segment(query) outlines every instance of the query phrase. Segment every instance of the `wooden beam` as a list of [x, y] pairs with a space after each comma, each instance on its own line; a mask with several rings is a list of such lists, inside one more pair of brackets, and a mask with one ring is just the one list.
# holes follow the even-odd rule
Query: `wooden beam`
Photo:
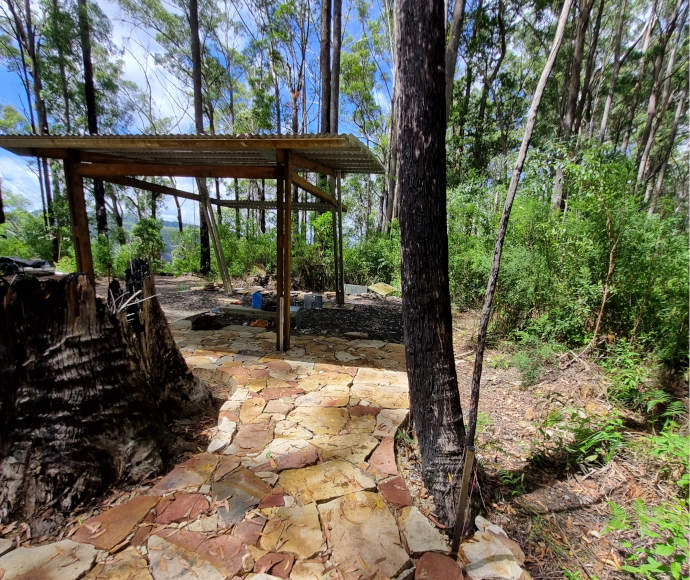
[[284, 197], [285, 201], [284, 210], [284, 243], [285, 253], [283, 273], [284, 274], [283, 287], [283, 293], [285, 297], [285, 309], [283, 313], [283, 350], [286, 351], [290, 349], [290, 341], [291, 321], [290, 312], [291, 290], [291, 264], [292, 242], [292, 180], [293, 176], [292, 165], [292, 154], [288, 150], [286, 163], [284, 167], [285, 178], [284, 191]]
[[71, 151], [64, 161], [66, 188], [70, 214], [71, 227], [77, 270], [86, 274], [93, 284], [95, 281], [95, 277], [91, 247], [88, 220], [85, 203], [82, 177], [74, 170], [79, 162], [78, 153]]
[[343, 249], [343, 237], [342, 214], [342, 194], [341, 173], [337, 171], [336, 180], [336, 189], [338, 205], [337, 213], [338, 215], [338, 238], [339, 250], [338, 254], [339, 264], [339, 272], [338, 291], [339, 295], [338, 304], [343, 306], [345, 302], [344, 285], [344, 272]]
[[76, 168], [77, 173], [83, 177], [99, 177], [104, 179], [115, 176], [129, 176], [133, 175], [146, 176], [212, 177], [228, 178], [272, 179], [277, 177], [279, 170], [273, 167], [257, 166], [190, 165], [139, 163], [93, 163], [89, 164], [79, 164]]
[[335, 207], [337, 207], [337, 200], [331, 195], [325, 192], [297, 174], [292, 171], [290, 177], [292, 182], [302, 189]]
[[322, 163], [306, 158], [294, 153], [291, 153], [291, 157], [293, 162], [294, 167], [316, 173], [334, 176], [336, 171], [332, 168], [327, 166]]

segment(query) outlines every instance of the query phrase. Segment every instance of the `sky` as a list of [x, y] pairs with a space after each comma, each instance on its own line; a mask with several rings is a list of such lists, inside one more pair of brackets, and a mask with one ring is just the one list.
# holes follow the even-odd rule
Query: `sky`
[[[161, 66], [155, 62], [154, 55], [160, 48], [153, 37], [151, 31], [140, 28], [128, 18], [117, 2], [112, 0], [94, 0], [112, 23], [112, 43], [120, 52], [118, 57], [122, 59], [124, 78], [143, 88], [150, 86], [152, 100], [157, 116], [175, 119], [176, 132], [193, 133], [194, 129], [192, 104], [190, 98]], [[32, 161], [0, 149], [0, 174], [3, 190], [20, 194], [30, 202], [30, 209], [37, 210], [41, 208], [40, 190], [37, 174], [32, 167]], [[0, 69], [0, 105], [11, 105], [21, 112], [26, 112], [26, 104], [23, 99], [23, 89], [16, 74]], [[183, 221], [190, 224], [198, 223], [197, 203], [187, 200], [181, 200]], [[168, 196], [164, 196], [164, 205], [158, 216], [166, 220], [177, 220], [175, 202]], [[346, 32], [355, 38], [359, 36], [355, 14], [344, 14]], [[340, 132], [357, 133], [357, 128], [352, 124], [346, 111], [341, 111]], [[195, 181], [190, 178], [180, 178], [176, 180], [177, 188], [195, 192]], [[310, 130], [317, 131], [318, 103], [314, 102], [310, 104], [309, 118], [312, 123]], [[385, 112], [390, 109], [388, 96], [378, 92], [374, 97]], [[313, 28], [310, 50], [318, 50], [318, 30]], [[135, 132], [141, 132], [146, 128], [135, 116]], [[243, 22], [251, 22], [251, 18], [243, 13]], [[289, 123], [289, 119], [284, 119], [283, 123]]]

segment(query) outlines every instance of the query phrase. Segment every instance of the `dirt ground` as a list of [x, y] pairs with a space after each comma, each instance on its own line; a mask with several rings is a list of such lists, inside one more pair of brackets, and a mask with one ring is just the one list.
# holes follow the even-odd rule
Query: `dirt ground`
[[[620, 452], [606, 465], [582, 471], [567, 465], [554, 453], [567, 437], [551, 419], [559, 414], [572, 414], [597, 420], [612, 416], [615, 408], [606, 400], [607, 379], [596, 364], [581, 359], [562, 371], [556, 361], [544, 366], [535, 384], [523, 388], [520, 373], [507, 362], [514, 353], [499, 345], [486, 351], [479, 411], [477, 457], [487, 477], [482, 486], [475, 482], [471, 492], [479, 495], [490, 520], [502, 526], [524, 549], [528, 571], [537, 579], [562, 578], [567, 570], [575, 577], [609, 579], [630, 577], [619, 569], [625, 558], [620, 550], [621, 533], [601, 534], [611, 517], [609, 500], [628, 507], [637, 496], [654, 505], [671, 496], [672, 486], [659, 478], [658, 467], [627, 451]], [[335, 309], [333, 292], [324, 295], [325, 310], [310, 312], [295, 324], [295, 333], [341, 335], [350, 332], [365, 332], [369, 338], [402, 343], [401, 301], [397, 298], [382, 299], [371, 295], [348, 297], [347, 309]], [[192, 276], [180, 278], [157, 278], [157, 287], [162, 305], [180, 316], [221, 307], [231, 302], [217, 286], [212, 290], [203, 290], [203, 281]], [[474, 357], [473, 341], [479, 321], [476, 311], [454, 314], [454, 348], [462, 405], [467, 410]], [[398, 447], [406, 480], [420, 507], [433, 514], [433, 507], [421, 481], [419, 458], [413, 444], [398, 441]], [[638, 437], [641, 418], [630, 415], [627, 422], [632, 427], [625, 436]], [[255, 287], [245, 286], [234, 299], [248, 305]], [[302, 295], [295, 292], [293, 302], [301, 305]]]

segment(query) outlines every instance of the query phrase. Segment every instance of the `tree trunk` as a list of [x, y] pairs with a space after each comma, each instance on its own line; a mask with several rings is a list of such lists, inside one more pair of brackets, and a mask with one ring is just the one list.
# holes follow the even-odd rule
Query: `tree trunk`
[[[189, 0], [189, 20], [191, 36], [191, 44], [194, 110], [195, 128], [197, 134], [204, 134], [201, 75], [201, 51], [199, 37], [198, 6], [197, 0]], [[202, 201], [199, 205], [200, 249], [200, 274], [205, 275], [210, 274], [211, 267], [209, 229]], [[196, 178], [197, 186], [200, 197], [208, 199], [208, 190], [205, 178]]]
[[321, 0], [320, 58], [321, 100], [320, 132], [325, 134], [330, 132], [330, 97], [331, 79], [330, 56], [331, 34], [331, 0]]
[[[98, 134], [97, 109], [93, 73], [90, 32], [90, 25], [86, 0], [78, 0], [78, 20], [81, 43], [84, 74], [84, 91], [87, 114], [87, 127], [90, 135]], [[99, 179], [93, 179], [97, 232], [106, 236], [108, 231], [105, 201], [105, 191], [103, 181]]]
[[0, 224], [2, 224], [6, 221], [2, 196], [2, 179], [0, 176]]
[[581, 125], [587, 99], [591, 97], [591, 80], [594, 69], [595, 60], [604, 5], [604, 0], [600, 0], [596, 18], [592, 33], [582, 86], [580, 90], [580, 97], [577, 105], [573, 130], [574, 135], [578, 135]]
[[[151, 278], [138, 282], [144, 298], [151, 298], [132, 307], [128, 313], [118, 311], [123, 298], [108, 306], [95, 296], [95, 289], [84, 275], [71, 275], [59, 280], [42, 280], [26, 277], [9, 284], [0, 280], [0, 412], [4, 419], [0, 424], [0, 523], [15, 519], [31, 520], [35, 535], [53, 532], [66, 522], [63, 516], [78, 506], [102, 493], [109, 485], [138, 483], [160, 472], [168, 463], [171, 438], [169, 424], [173, 418], [196, 415], [210, 405], [210, 394], [192, 376], [175, 344], [159, 305]], [[113, 292], [118, 295], [119, 285], [114, 281]]]
[[451, 111], [454, 83], [454, 79], [458, 53], [464, 21], [465, 5], [465, 0], [456, 0], [454, 5], [453, 10], [448, 39], [445, 51], [445, 89], [446, 111], [446, 122]]
[[183, 232], [183, 222], [180, 202], [177, 196], [173, 196], [174, 201], [176, 206], [178, 225], [179, 233], [182, 234]]
[[615, 38], [614, 59], [611, 81], [605, 104], [600, 126], [599, 137], [600, 142], [603, 143], [605, 138], [609, 115], [611, 110], [616, 84], [622, 63], [620, 56], [621, 44], [622, 37], [625, 19], [625, 13], [627, 4], [627, 0], [622, 0]]
[[332, 14], [333, 18], [332, 41], [331, 76], [330, 104], [329, 111], [330, 116], [329, 133], [338, 134], [339, 107], [339, 92], [342, 28], [341, 22], [342, 18], [342, 0], [333, 0]]
[[452, 526], [455, 519], [454, 493], [464, 454], [464, 428], [453, 353], [448, 271], [448, 242], [446, 224], [446, 165], [438, 161], [445, 159], [445, 51], [443, 1], [399, 0], [395, 6], [396, 46], [398, 73], [401, 89], [397, 95], [398, 157], [397, 172], [401, 211], [402, 287], [405, 346], [411, 406], [422, 456], [422, 477], [436, 504], [439, 521]]

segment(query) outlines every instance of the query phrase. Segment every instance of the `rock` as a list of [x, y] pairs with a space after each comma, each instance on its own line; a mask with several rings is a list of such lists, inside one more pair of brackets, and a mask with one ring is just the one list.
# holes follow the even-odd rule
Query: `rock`
[[[473, 580], [481, 580], [498, 577], [507, 580], [526, 580], [530, 578], [529, 574], [519, 566], [524, 562], [524, 554], [517, 544], [505, 536], [505, 532], [501, 529], [502, 533], [498, 534], [488, 530], [476, 532], [471, 539], [461, 544], [460, 551], [468, 563], [465, 567], [466, 576]], [[490, 527], [499, 527], [491, 525]]]
[[229, 456], [221, 456], [213, 477], [213, 481], [217, 481], [223, 478], [224, 476], [238, 468], [240, 465], [240, 459], [235, 457]]
[[239, 429], [231, 446], [225, 449], [224, 453], [230, 455], [257, 452], [264, 448], [273, 438], [273, 427], [268, 423], [250, 423], [240, 425]]
[[402, 509], [399, 519], [399, 524], [402, 534], [405, 539], [409, 552], [413, 555], [434, 551], [439, 552], [447, 552], [449, 548], [447, 540], [443, 534], [420, 512], [418, 508], [411, 506]]
[[266, 403], [264, 399], [260, 397], [255, 397], [247, 400], [248, 401], [243, 402], [240, 408], [240, 419], [243, 424], [252, 423], [260, 416]]
[[244, 577], [248, 580], [282, 580], [278, 577], [270, 574], [264, 573], [252, 573]]
[[295, 407], [342, 407], [347, 406], [349, 399], [349, 387], [342, 385], [328, 385], [319, 390], [302, 395], [296, 398], [295, 403]]
[[309, 439], [313, 437], [313, 433], [307, 429], [299, 425], [294, 421], [287, 420], [277, 421], [275, 428], [275, 434], [276, 438], [305, 439]]
[[202, 453], [192, 457], [183, 463], [178, 465], [167, 475], [152, 488], [152, 492], [156, 493], [161, 495], [170, 491], [198, 491], [201, 485], [207, 482], [211, 474], [215, 469], [219, 459], [218, 456], [210, 453]]
[[363, 384], [359, 384], [355, 383], [351, 388], [351, 399], [357, 401], [366, 401], [371, 404], [382, 408], [395, 409], [407, 409], [409, 406], [409, 397], [407, 387], [403, 387], [391, 385]]
[[267, 551], [272, 551], [279, 549], [283, 552], [294, 553], [299, 559], [309, 559], [322, 549], [324, 541], [319, 519], [319, 515], [315, 502], [302, 506], [277, 508], [273, 517], [266, 523], [259, 544], [261, 548]]
[[374, 478], [346, 461], [342, 460], [336, 460], [300, 469], [288, 470], [281, 473], [280, 480], [281, 487], [288, 493], [294, 496], [303, 504], [331, 499], [350, 493], [366, 489], [374, 489], [376, 485]]
[[258, 505], [261, 500], [270, 492], [270, 487], [260, 478], [246, 468], [241, 468], [227, 475], [220, 480], [213, 483], [212, 494], [214, 499], [226, 503], [227, 507], [219, 508], [218, 513], [226, 526], [239, 522], [243, 519], [247, 511]]
[[41, 546], [28, 548], [22, 547], [17, 548], [0, 557], [0, 569], [5, 571], [2, 580], [22, 580], [26, 579], [55, 580], [75, 580], [82, 577], [92, 567], [98, 551], [92, 545], [79, 543], [69, 540], [62, 541]]
[[185, 529], [196, 532], [215, 532], [218, 528], [219, 522], [219, 518], [218, 514], [213, 514], [213, 515], [206, 517], [199, 518], [198, 520], [194, 521], [187, 525]]
[[261, 501], [258, 506], [259, 509], [274, 507], [281, 507], [285, 505], [285, 500], [283, 491], [280, 487], [276, 487], [264, 497]]
[[381, 296], [385, 297], [395, 292], [395, 288], [390, 285], [385, 283], [379, 282], [368, 287], [368, 290], [377, 294]]
[[316, 372], [306, 377], [299, 382], [299, 387], [306, 392], [318, 390], [325, 386], [332, 385], [348, 386], [352, 383], [353, 379], [351, 375], [344, 373], [332, 371], [328, 371], [326, 372]]
[[386, 577], [394, 577], [409, 565], [409, 557], [401, 545], [398, 529], [394, 518], [378, 494], [364, 491], [350, 494], [330, 502], [319, 505], [319, 511], [324, 528], [327, 532], [328, 546], [332, 553], [333, 560], [342, 567], [352, 571], [352, 577], [370, 577], [377, 572]]
[[344, 459], [356, 464], [363, 462], [366, 458], [376, 446], [378, 442], [374, 437], [364, 434], [353, 433], [353, 434], [326, 436], [320, 436], [312, 438], [309, 443], [318, 449], [316, 450], [323, 460], [338, 459]]
[[294, 555], [290, 554], [274, 552], [269, 552], [255, 561], [254, 572], [261, 573], [269, 573], [279, 578], [288, 578], [289, 576], [295, 560]]
[[399, 388], [408, 390], [408, 378], [406, 372], [381, 369], [366, 367], [360, 367], [354, 379], [353, 384], [379, 385]]
[[161, 500], [157, 508], [158, 514], [155, 519], [155, 523], [163, 525], [188, 520], [194, 520], [203, 512], [207, 511], [210, 506], [208, 500], [202, 495], [183, 492], [177, 492], [172, 498], [167, 497]]
[[277, 438], [267, 445], [266, 447], [257, 458], [257, 462], [260, 459], [264, 461], [251, 469], [262, 472], [273, 471], [277, 472], [289, 469], [293, 469], [315, 464], [318, 458], [316, 450], [310, 443], [305, 440], [282, 438]]
[[371, 456], [368, 461], [371, 467], [375, 469], [379, 474], [390, 475], [397, 475], [398, 473], [395, 457], [394, 444], [394, 439], [389, 437], [382, 440], [380, 444]]
[[452, 558], [433, 552], [427, 552], [417, 561], [414, 580], [463, 580], [463, 575], [460, 567]]
[[75, 541], [93, 544], [96, 548], [109, 551], [119, 544], [133, 531], [135, 527], [158, 502], [161, 498], [151, 495], [136, 496], [126, 503], [121, 504], [85, 521], [71, 538]]
[[346, 351], [337, 351], [334, 356], [338, 361], [345, 362], [349, 362], [355, 360], [361, 359], [362, 357], [352, 354]]
[[0, 556], [4, 555], [5, 554], [11, 550], [14, 546], [14, 542], [10, 539], [0, 538]]
[[264, 409], [264, 413], [270, 414], [274, 414], [287, 415], [295, 406], [291, 403], [280, 399], [274, 399], [269, 401]]
[[348, 346], [355, 348], [365, 348], [380, 349], [386, 345], [385, 341], [377, 340], [373, 340], [361, 339], [359, 340], [353, 340], [348, 343]]
[[372, 434], [376, 425], [376, 420], [374, 416], [370, 415], [351, 416], [350, 419], [343, 431], [345, 433], [359, 433]]
[[83, 580], [151, 580], [152, 577], [149, 571], [146, 559], [134, 548], [130, 546], [124, 550], [116, 554], [104, 562], [95, 566], [87, 575]]
[[412, 506], [412, 498], [402, 478], [398, 476], [381, 483], [379, 483], [379, 491], [386, 501], [390, 504], [400, 507]]
[[396, 434], [399, 427], [407, 417], [409, 412], [407, 409], [384, 409], [377, 415], [376, 422], [376, 426], [373, 432], [374, 435], [378, 437], [394, 437]]
[[224, 418], [223, 421], [224, 430], [218, 429], [207, 447], [207, 452], [212, 453], [216, 453], [222, 451], [231, 444], [235, 431], [236, 423], [228, 420]]
[[322, 407], [297, 407], [287, 416], [287, 420], [295, 422], [317, 435], [336, 434], [344, 427], [348, 419], [348, 413], [346, 409], [338, 407], [320, 408]]
[[320, 561], [312, 561], [305, 560], [295, 563], [290, 576], [290, 580], [322, 580], [326, 579], [337, 578], [335, 570], [328, 573], [326, 571], [326, 566]]
[[159, 536], [153, 534], [148, 541], [148, 548], [150, 569], [154, 580], [197, 580], [201, 578], [208, 580], [224, 580], [225, 576], [209, 562], [205, 560], [196, 552], [174, 544]]

